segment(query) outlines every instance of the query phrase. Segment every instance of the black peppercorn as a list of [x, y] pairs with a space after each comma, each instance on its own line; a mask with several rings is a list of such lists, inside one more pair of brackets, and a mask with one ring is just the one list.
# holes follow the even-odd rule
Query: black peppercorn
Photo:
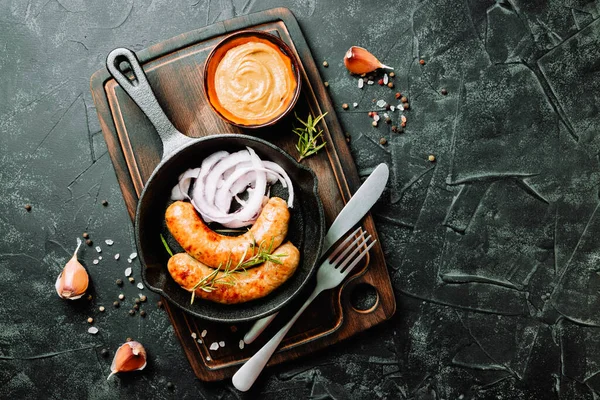
[[143, 310], [140, 311], [140, 316], [143, 317], [145, 317], [146, 316], [146, 312]]
[[88, 239], [87, 238], [86, 243], [88, 246], [92, 246], [93, 244], [92, 240]]
[[102, 203], [102, 205], [106, 207], [107, 205], [108, 207], [108, 201], [107, 200], [103, 200]]
[[129, 315], [133, 316], [134, 314], [135, 316], [136, 310], [132, 309], [130, 310], [129, 311]]
[[448, 93], [448, 92], [445, 88], [441, 90], [441, 94], [443, 95], [447, 95]]
[[120, 306], [120, 305], [119, 301], [115, 301], [114, 300], [113, 305], [115, 308], [119, 308]]
[[174, 385], [173, 383], [169, 381], [168, 383], [167, 381], [166, 387], [167, 385], [167, 389], [172, 390], [174, 389]]
[[139, 310], [139, 304], [135, 304], [133, 307], [134, 310]]
[[30, 204], [26, 204], [24, 207], [28, 212], [31, 211], [32, 207]]
[[103, 357], [107, 357], [109, 355], [109, 351], [108, 350], [104, 348], [104, 349], [101, 350], [101, 354]]
[[123, 281], [120, 279], [118, 279], [117, 278], [116, 283], [118, 286], [122, 286], [123, 285]]

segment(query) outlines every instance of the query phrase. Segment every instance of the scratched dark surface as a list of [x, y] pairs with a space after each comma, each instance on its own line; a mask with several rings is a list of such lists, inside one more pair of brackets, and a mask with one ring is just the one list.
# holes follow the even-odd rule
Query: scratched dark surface
[[[584, 0], [547, 1], [509, 0], [349, 1], [254, 1], [210, 0], [168, 1], [0, 0], [0, 271], [0, 398], [112, 399], [117, 398], [228, 398], [399, 399], [537, 398], [596, 399], [600, 393], [600, 218], [598, 204], [600, 134], [600, 3]], [[111, 303], [123, 292], [129, 301], [141, 291], [127, 282], [121, 290], [114, 282], [130, 264], [139, 282], [139, 260], [127, 264], [127, 256], [134, 251], [133, 231], [104, 143], [89, 90], [89, 79], [114, 47], [125, 46], [138, 50], [176, 35], [217, 21], [277, 6], [288, 6], [298, 19], [317, 62], [328, 60], [329, 68], [320, 67], [344, 127], [351, 136], [350, 145], [361, 175], [366, 176], [378, 162], [387, 162], [393, 171], [387, 191], [374, 212], [398, 300], [398, 311], [390, 321], [316, 355], [266, 371], [251, 393], [243, 396], [227, 382], [207, 385], [195, 378], [164, 312], [156, 307], [158, 297], [147, 292], [146, 319], [126, 314], [131, 305], [113, 309]], [[53, 282], [85, 230], [103, 252], [85, 246], [79, 257], [91, 274], [91, 301], [65, 302], [56, 297]], [[342, 65], [343, 53], [350, 45], [363, 45], [396, 70], [395, 90], [373, 85], [360, 90]], [[407, 126], [403, 134], [392, 133], [385, 123], [373, 128], [365, 112], [374, 108], [371, 98], [391, 101], [396, 90], [408, 95]], [[150, 356], [144, 372], [106, 379], [114, 351], [129, 336], [144, 343]], [[87, 333], [89, 315], [100, 332], [94, 336]], [[343, 112], [341, 104], [356, 102], [359, 106]], [[429, 154], [436, 155], [436, 163], [426, 161]]]

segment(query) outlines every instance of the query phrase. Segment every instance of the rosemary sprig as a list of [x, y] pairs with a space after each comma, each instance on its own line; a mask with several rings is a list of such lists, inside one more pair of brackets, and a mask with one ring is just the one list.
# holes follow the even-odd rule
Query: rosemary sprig
[[173, 253], [166, 241], [163, 235], [161, 234], [160, 233], [160, 237], [163, 244], [166, 250], [171, 257], [173, 256]]
[[317, 130], [316, 125], [328, 114], [326, 113], [322, 114], [315, 118], [309, 113], [307, 121], [303, 121], [296, 113], [296, 118], [303, 126], [293, 129], [293, 132], [299, 136], [296, 148], [300, 155], [298, 159], [298, 162], [302, 161], [303, 159], [315, 154], [326, 145], [326, 142], [318, 143], [320, 136], [322, 139], [322, 130]]
[[220, 270], [220, 266], [208, 275], [201, 279], [192, 289], [192, 294], [190, 304], [193, 304], [195, 297], [195, 290], [200, 289], [209, 293], [216, 290], [216, 284], [222, 284], [232, 286], [235, 284], [235, 278], [231, 275], [236, 271], [238, 267], [231, 269], [231, 260], [230, 258], [225, 267], [221, 276], [218, 276]]

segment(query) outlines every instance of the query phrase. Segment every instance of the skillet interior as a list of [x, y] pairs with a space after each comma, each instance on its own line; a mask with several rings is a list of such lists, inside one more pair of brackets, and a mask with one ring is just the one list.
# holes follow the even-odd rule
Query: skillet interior
[[[312, 275], [320, 254], [324, 233], [324, 217], [322, 205], [317, 193], [317, 178], [311, 170], [297, 163], [282, 150], [263, 140], [249, 136], [234, 134], [227, 134], [204, 137], [188, 145], [161, 163], [149, 179], [140, 198], [136, 215], [136, 241], [140, 258], [142, 262], [142, 275], [144, 282], [148, 288], [162, 295], [178, 307], [198, 317], [224, 322], [238, 322], [257, 319], [277, 311], [297, 295]], [[274, 161], [286, 170], [294, 185], [295, 193], [294, 207], [290, 210], [291, 218], [287, 238], [301, 251], [301, 261], [295, 274], [279, 288], [264, 298], [237, 305], [223, 305], [196, 298], [193, 305], [189, 305], [191, 294], [180, 287], [170, 276], [167, 269], [168, 255], [160, 239], [160, 233], [164, 236], [174, 252], [184, 252], [170, 235], [164, 224], [164, 213], [170, 202], [169, 198], [172, 187], [177, 183], [178, 176], [188, 168], [199, 167], [205, 157], [219, 150], [236, 151], [246, 147], [252, 147], [262, 159]], [[275, 185], [271, 193], [287, 199], [287, 191]]]

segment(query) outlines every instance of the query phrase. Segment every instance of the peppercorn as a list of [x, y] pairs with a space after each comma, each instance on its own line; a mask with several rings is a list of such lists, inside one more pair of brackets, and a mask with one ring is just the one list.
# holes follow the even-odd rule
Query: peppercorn
[[347, 103], [343, 103], [342, 106], [343, 109], [346, 110], [350, 107], [348, 105]]
[[132, 309], [130, 311], [129, 309], [129, 314], [130, 316], [134, 316], [136, 312], [136, 310]]
[[138, 298], [135, 299], [135, 304], [140, 304], [140, 299]]
[[425, 60], [422, 59], [418, 62], [422, 65], [425, 65]]
[[140, 295], [140, 301], [142, 302], [146, 302], [147, 298], [147, 297], [146, 295], [142, 295], [141, 297]]
[[391, 105], [390, 104], [386, 104], [385, 109], [387, 110], [391, 110]]
[[133, 277], [129, 277], [128, 279], [130, 283], [134, 283], [135, 279]]
[[108, 201], [107, 200], [103, 200], [102, 203], [102, 205], [106, 207], [107, 205], [108, 207]]
[[114, 300], [113, 305], [115, 308], [119, 308], [120, 306], [120, 305], [119, 301], [115, 301]]
[[329, 87], [329, 83], [326, 81], [324, 81], [324, 85], [327, 89]]
[[385, 138], [381, 138], [379, 142], [382, 145], [386, 145], [387, 143], [387, 139]]
[[118, 300], [124, 300], [125, 297], [124, 294], [119, 294], [118, 298], [120, 299]]
[[372, 124], [373, 127], [377, 127], [378, 124], [377, 121], [373, 121]]
[[347, 143], [350, 143], [351, 142], [351, 138], [350, 137], [346, 137], [345, 139]]
[[24, 207], [27, 212], [30, 212], [32, 208], [33, 207], [29, 204], [26, 204]]
[[392, 132], [396, 133], [398, 131], [397, 126], [393, 125], [391, 128]]
[[386, 117], [385, 120], [386, 123], [389, 124], [391, 123], [391, 119], [390, 117]]
[[378, 84], [382, 86], [384, 85], [384, 81], [382, 78], [378, 80]]
[[323, 66], [327, 68], [329, 65], [327, 61], [323, 61]]
[[87, 297], [87, 300], [90, 301], [94, 298], [93, 297], [90, 293]]
[[88, 246], [92, 246], [93, 245], [93, 241], [89, 239], [88, 240], [87, 238], [86, 243]]
[[100, 306], [99, 309], [100, 312], [104, 312], [105, 311], [105, 307], [104, 306]]
[[401, 102], [403, 103], [407, 103], [408, 101], [408, 99], [404, 96], [403, 95], [400, 99]]
[[232, 332], [234, 333], [237, 332], [238, 329], [237, 326], [234, 325], [230, 326], [231, 333]]
[[88, 323], [91, 324], [95, 321], [94, 320], [92, 317], [89, 317], [87, 320]]
[[406, 111], [407, 110], [410, 108], [409, 103], [403, 103], [403, 107]]
[[433, 162], [437, 161], [436, 160], [436, 157], [433, 155], [429, 155], [428, 157], [428, 161]]
[[174, 389], [174, 385], [173, 383], [169, 381], [168, 383], [167, 381], [166, 387], [167, 385], [167, 389], [172, 390]]
[[395, 95], [395, 99], [399, 99], [401, 98], [401, 94], [400, 92], [396, 92]]
[[441, 91], [442, 96], [443, 95], [447, 95], [448, 93], [448, 92], [444, 87]]
[[393, 71], [388, 74], [388, 76], [393, 78], [395, 75], [395, 74]]
[[140, 311], [140, 316], [143, 317], [145, 317], [146, 316], [146, 312], [143, 310]]
[[161, 300], [157, 301], [157, 308], [162, 308], [163, 304]]
[[123, 281], [121, 279], [117, 279], [116, 281], [116, 285], [121, 286], [123, 285]]
[[105, 348], [103, 349], [102, 349], [100, 353], [101, 353], [102, 357], [107, 357], [109, 355], [109, 351]]
[[388, 82], [387, 86], [390, 88], [394, 88], [394, 86], [393, 82]]
[[85, 231], [82, 235], [83, 238], [87, 239], [89, 238], [89, 234], [86, 232]]
[[132, 339], [134, 338], [128, 337], [126, 338], [126, 342], [130, 342], [134, 340]]
[[133, 307], [134, 310], [139, 310], [139, 304], [135, 304]]

